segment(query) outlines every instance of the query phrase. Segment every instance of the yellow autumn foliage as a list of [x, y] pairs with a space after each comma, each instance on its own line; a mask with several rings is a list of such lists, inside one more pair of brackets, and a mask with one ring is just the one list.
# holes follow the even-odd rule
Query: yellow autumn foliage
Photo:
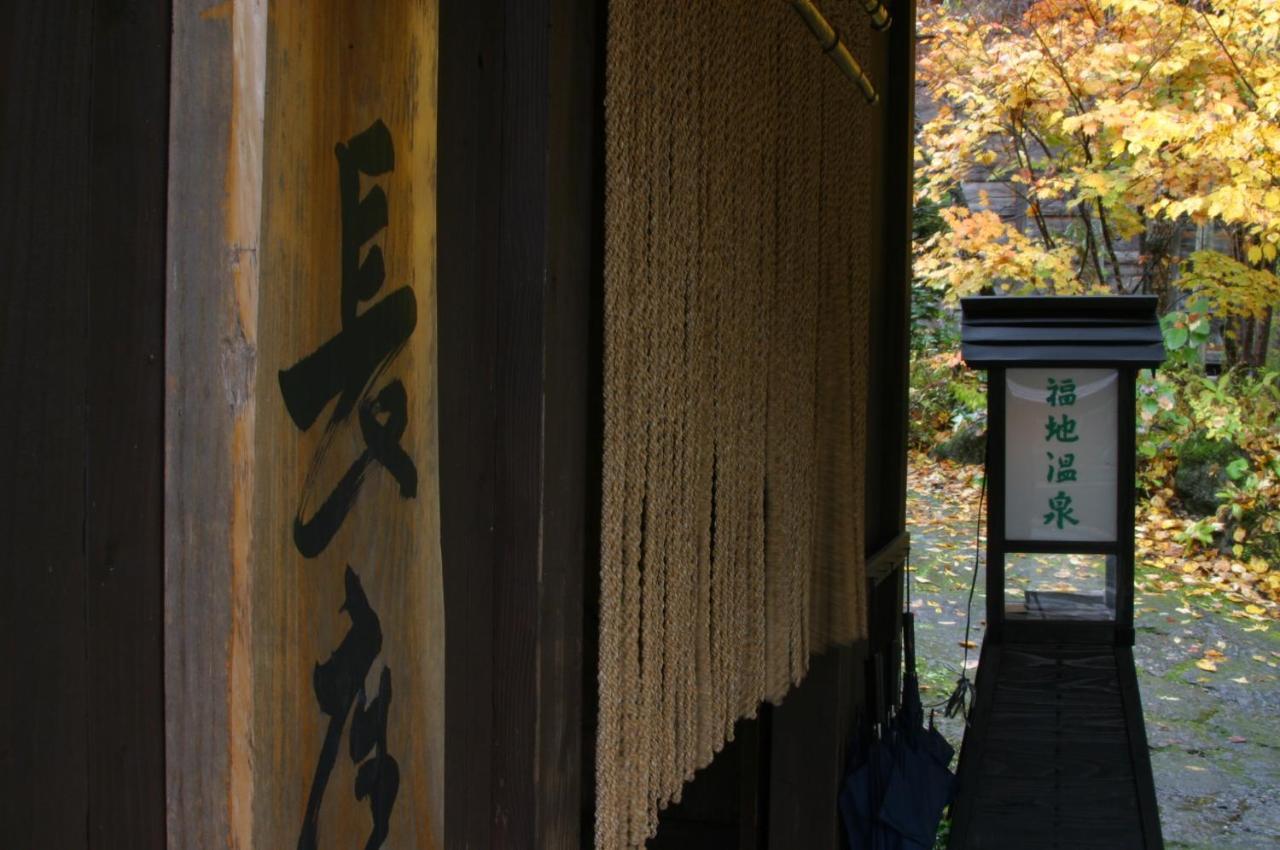
[[1280, 239], [1280, 0], [1224, 0], [1211, 5], [1167, 0], [1039, 0], [1017, 18], [981, 18], [949, 4], [927, 7], [921, 14], [920, 78], [939, 109], [920, 132], [919, 198], [953, 204], [956, 187], [985, 170], [982, 179], [1008, 181], [1027, 214], [1026, 236], [989, 209], [948, 218], [949, 229], [918, 248], [918, 267], [923, 277], [950, 294], [967, 294], [994, 285], [1001, 291], [1073, 292], [1101, 286], [1117, 291], [1124, 281], [1115, 246], [1162, 220], [1210, 224], [1231, 235], [1234, 255], [1210, 262], [1203, 251], [1179, 259], [1184, 274], [1225, 314], [1252, 315], [1277, 300], [1280, 284], [1273, 273]]

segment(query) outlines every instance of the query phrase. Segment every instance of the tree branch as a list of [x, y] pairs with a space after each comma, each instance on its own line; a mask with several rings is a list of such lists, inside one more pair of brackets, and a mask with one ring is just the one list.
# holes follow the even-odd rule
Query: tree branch
[[1103, 237], [1114, 276], [1117, 291], [1123, 291], [1123, 281], [1120, 266], [1111, 235], [1110, 229], [1101, 198], [1095, 198]]
[[1099, 284], [1105, 283], [1105, 278], [1098, 255], [1097, 243], [1092, 228], [1092, 222], [1086, 205], [1080, 204], [1078, 209], [1085, 228], [1086, 236], [1082, 259], [1087, 258], [1092, 258], [1093, 265]]
[[1240, 81], [1248, 91], [1252, 100], [1251, 106], [1256, 107], [1258, 96], [1256, 92], [1245, 76], [1243, 71], [1237, 63], [1234, 57], [1209, 20], [1203, 9], [1198, 9], [1199, 13], [1206, 26], [1221, 50], [1235, 71]]

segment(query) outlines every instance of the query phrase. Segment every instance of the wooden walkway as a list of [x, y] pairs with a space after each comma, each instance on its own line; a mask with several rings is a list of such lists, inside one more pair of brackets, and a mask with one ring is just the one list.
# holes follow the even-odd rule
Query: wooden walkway
[[1158, 848], [1162, 846], [1131, 649], [1098, 644], [991, 644], [984, 647], [977, 685], [979, 701], [961, 753], [959, 797], [953, 807], [954, 821], [951, 847], [1083, 850], [1095, 848]]

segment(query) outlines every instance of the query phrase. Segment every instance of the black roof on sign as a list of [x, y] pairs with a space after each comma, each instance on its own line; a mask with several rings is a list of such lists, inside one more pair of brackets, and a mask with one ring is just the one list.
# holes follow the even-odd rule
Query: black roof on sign
[[980, 369], [1016, 366], [1080, 365], [1154, 367], [1166, 359], [1154, 296], [982, 296], [961, 299], [962, 314], [961, 337], [963, 359], [970, 368]]

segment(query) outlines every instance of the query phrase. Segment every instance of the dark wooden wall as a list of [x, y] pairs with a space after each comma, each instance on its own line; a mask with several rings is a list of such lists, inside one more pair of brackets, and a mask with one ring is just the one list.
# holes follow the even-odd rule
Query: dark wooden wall
[[446, 613], [446, 847], [577, 848], [580, 840], [584, 571], [597, 546], [587, 541], [591, 484], [589, 365], [598, 354], [589, 349], [596, 168], [596, 33], [602, 4], [578, 0], [443, 0], [441, 6], [439, 173], [439, 413], [442, 544]]
[[165, 0], [34, 0], [0, 4], [3, 57], [0, 61], [0, 187], [0, 253], [5, 259], [0, 301], [0, 652], [0, 846], [16, 848], [163, 848], [164, 802], [162, 660], [163, 343], [165, 218], [170, 8]]

